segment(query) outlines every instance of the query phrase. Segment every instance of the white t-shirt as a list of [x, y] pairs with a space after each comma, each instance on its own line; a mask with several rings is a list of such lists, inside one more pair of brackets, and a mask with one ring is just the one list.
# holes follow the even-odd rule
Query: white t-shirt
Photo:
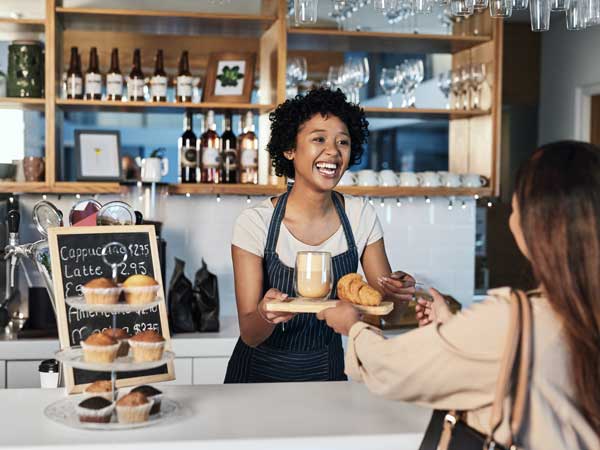
[[[233, 233], [232, 244], [257, 256], [263, 257], [271, 219], [274, 212], [274, 207], [270, 198], [255, 206], [244, 210], [236, 221]], [[374, 208], [370, 203], [363, 198], [344, 195], [345, 211], [350, 223], [357, 249], [360, 258], [366, 246], [377, 241], [383, 237], [383, 231]], [[341, 225], [333, 235], [320, 245], [314, 246], [308, 245], [296, 239], [282, 222], [280, 229], [280, 234], [277, 242], [276, 251], [282, 263], [289, 267], [294, 267], [295, 263], [296, 253], [300, 251], [326, 251], [335, 256], [345, 252], [348, 248], [343, 228]]]

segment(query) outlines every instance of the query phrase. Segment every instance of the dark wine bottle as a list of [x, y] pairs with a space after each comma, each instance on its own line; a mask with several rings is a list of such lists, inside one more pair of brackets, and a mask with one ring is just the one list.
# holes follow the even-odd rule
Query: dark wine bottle
[[222, 183], [239, 183], [238, 170], [237, 136], [232, 132], [232, 120], [231, 113], [225, 113], [224, 122], [224, 130], [225, 130], [221, 136], [222, 158]]
[[178, 143], [180, 164], [180, 183], [195, 183], [197, 180], [197, 167], [198, 163], [197, 152], [197, 139], [192, 129], [192, 112], [186, 112], [184, 119], [183, 133], [179, 139]]

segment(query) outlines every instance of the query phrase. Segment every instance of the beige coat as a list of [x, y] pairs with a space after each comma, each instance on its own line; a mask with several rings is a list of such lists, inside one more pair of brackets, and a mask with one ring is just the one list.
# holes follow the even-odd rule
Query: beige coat
[[[431, 408], [468, 410], [467, 423], [485, 434], [489, 431], [489, 419], [495, 386], [508, 331], [510, 288], [492, 290], [488, 299], [461, 312], [442, 325], [423, 327], [391, 339], [384, 339], [377, 330], [362, 322], [356, 324], [350, 329], [346, 362], [346, 374], [354, 380], [364, 382], [373, 393], [390, 399], [417, 403]], [[600, 450], [600, 441], [577, 408], [574, 391], [569, 374], [569, 358], [559, 319], [545, 299], [537, 294], [532, 296], [534, 349], [528, 409], [525, 418], [520, 442], [526, 450], [573, 450], [577, 449]], [[509, 411], [505, 408], [505, 421], [496, 437], [501, 443], [508, 440], [507, 419]]]

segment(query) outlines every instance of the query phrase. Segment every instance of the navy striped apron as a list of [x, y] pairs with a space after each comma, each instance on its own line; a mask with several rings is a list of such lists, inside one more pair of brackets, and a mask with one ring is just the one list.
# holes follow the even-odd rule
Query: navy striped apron
[[[347, 380], [344, 370], [344, 357], [340, 334], [336, 333], [323, 321], [319, 321], [314, 314], [298, 314], [285, 324], [278, 324], [269, 338], [255, 348], [248, 346], [239, 338], [229, 362], [224, 383], [289, 382], [312, 381], [336, 381]], [[280, 197], [270, 223], [263, 260], [264, 292], [271, 288], [276, 288], [290, 296], [295, 296], [293, 277], [294, 269], [283, 264], [275, 251], [282, 221], [284, 217], [289, 191]], [[336, 298], [336, 287], [338, 279], [347, 273], [356, 272], [358, 265], [358, 253], [350, 224], [341, 201], [336, 194], [332, 194], [333, 202], [341, 221], [348, 247], [347, 251], [332, 258], [333, 284], [332, 298]]]

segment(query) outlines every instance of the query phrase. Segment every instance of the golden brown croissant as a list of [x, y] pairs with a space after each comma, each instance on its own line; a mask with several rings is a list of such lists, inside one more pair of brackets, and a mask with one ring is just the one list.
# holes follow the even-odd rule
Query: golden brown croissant
[[338, 297], [342, 300], [349, 301], [353, 303], [365, 306], [376, 306], [380, 304], [382, 300], [382, 296], [380, 292], [368, 285], [363, 279], [361, 275], [355, 273], [351, 273], [344, 276], [338, 281], [337, 288]]

